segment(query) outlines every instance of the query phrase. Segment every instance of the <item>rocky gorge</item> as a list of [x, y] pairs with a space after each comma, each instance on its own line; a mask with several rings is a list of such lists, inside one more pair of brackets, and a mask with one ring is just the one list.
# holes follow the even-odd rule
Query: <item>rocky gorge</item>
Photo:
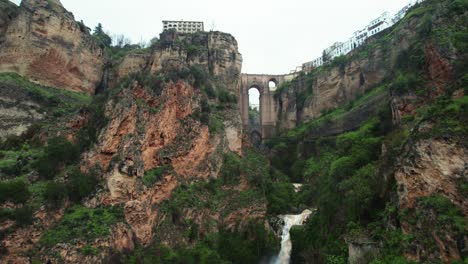
[[19, 7], [7, 0], [0, 0], [0, 263], [256, 263], [281, 252], [282, 262], [305, 263], [465, 263], [467, 256], [467, 129], [466, 69], [467, 3], [461, 0], [426, 1], [413, 7], [402, 21], [372, 38], [362, 47], [309, 72], [302, 72], [276, 89], [274, 97], [277, 137], [265, 140], [259, 149], [253, 146], [242, 123], [239, 104], [241, 85], [242, 59], [236, 39], [230, 34], [215, 31], [186, 34], [165, 30], [150, 47], [112, 46], [106, 33], [97, 27], [93, 33], [57, 0], [23, 0]]

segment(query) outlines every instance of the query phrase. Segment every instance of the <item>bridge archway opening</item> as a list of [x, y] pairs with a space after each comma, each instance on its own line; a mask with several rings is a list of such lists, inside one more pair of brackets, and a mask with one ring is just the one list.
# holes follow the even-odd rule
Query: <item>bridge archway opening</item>
[[261, 105], [260, 100], [261, 102], [260, 89], [255, 86], [251, 86], [248, 91], [249, 99], [249, 126], [254, 129], [260, 127], [261, 123], [261, 115], [260, 117], [261, 109]]
[[268, 83], [269, 90], [271, 91], [275, 91], [277, 88], [277, 84], [278, 82], [274, 79], [270, 79]]

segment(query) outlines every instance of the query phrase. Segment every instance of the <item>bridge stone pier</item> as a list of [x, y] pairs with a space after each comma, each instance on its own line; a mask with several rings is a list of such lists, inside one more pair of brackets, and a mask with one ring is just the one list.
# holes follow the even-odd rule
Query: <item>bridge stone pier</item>
[[[294, 75], [276, 75], [254, 74], [241, 74], [240, 98], [239, 103], [242, 121], [245, 131], [249, 131], [250, 137], [254, 134], [260, 135], [262, 140], [274, 137], [276, 134], [276, 128], [277, 116], [274, 97], [274, 91], [284, 82], [293, 79]], [[260, 94], [260, 126], [249, 128], [249, 91], [252, 87], [258, 90]], [[270, 88], [270, 82], [273, 82], [275, 87]]]

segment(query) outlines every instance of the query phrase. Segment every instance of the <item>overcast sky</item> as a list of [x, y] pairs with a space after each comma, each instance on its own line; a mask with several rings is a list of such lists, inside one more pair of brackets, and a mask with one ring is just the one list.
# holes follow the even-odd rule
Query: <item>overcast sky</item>
[[[238, 41], [239, 49], [243, 56], [243, 73], [258, 73], [281, 74], [288, 73], [296, 67], [321, 55], [323, 49], [331, 45], [336, 41], [345, 40], [355, 31], [361, 28], [385, 11], [393, 12], [404, 6], [409, 0], [281, 0], [243, 0], [231, 1], [209, 0], [68, 0], [60, 0], [65, 8], [74, 13], [76, 20], [83, 20], [88, 27], [93, 28], [101, 21], [105, 30], [113, 34], [124, 34], [136, 43], [159, 35], [162, 30], [162, 20], [193, 20], [205, 22], [205, 30], [210, 30], [213, 23], [214, 29], [232, 34]], [[21, 0], [12, 0], [19, 5]]]

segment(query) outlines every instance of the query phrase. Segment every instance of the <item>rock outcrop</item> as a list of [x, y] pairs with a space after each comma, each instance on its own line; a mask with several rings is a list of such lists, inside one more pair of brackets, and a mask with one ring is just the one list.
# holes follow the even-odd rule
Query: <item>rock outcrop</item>
[[[282, 131], [295, 128], [297, 124], [320, 117], [326, 111], [338, 108], [354, 100], [365, 93], [370, 91], [375, 88], [381, 83], [388, 73], [388, 69], [383, 62], [384, 59], [381, 50], [374, 50], [368, 57], [351, 61], [346, 66], [340, 67], [333, 67], [329, 70], [319, 73], [312, 73], [316, 75], [308, 83], [305, 76], [300, 76], [292, 83], [291, 87], [277, 97], [278, 112], [280, 129]], [[305, 90], [312, 89], [311, 95], [307, 96]], [[299, 98], [304, 96], [308, 98]], [[346, 131], [344, 128], [341, 132]]]
[[[399, 209], [402, 214], [407, 214], [402, 223], [402, 229], [405, 234], [412, 234], [415, 238], [412, 244], [405, 252], [407, 258], [417, 262], [422, 261], [428, 257], [439, 259], [446, 263], [460, 259], [467, 247], [466, 234], [458, 234], [452, 226], [451, 220], [440, 221], [442, 217], [448, 217], [440, 212], [432, 210], [451, 210], [447, 208], [438, 208], [433, 205], [428, 209], [421, 201], [430, 197], [442, 197], [451, 203], [461, 214], [466, 221], [468, 214], [468, 204], [465, 193], [460, 188], [460, 182], [468, 182], [468, 153], [466, 148], [459, 144], [442, 139], [431, 138], [420, 140], [407, 146], [406, 155], [400, 158], [396, 169], [395, 176], [399, 201]], [[429, 237], [424, 240], [419, 237]]]
[[17, 15], [18, 7], [13, 3], [7, 0], [3, 0], [1, 1], [0, 2], [0, 42], [2, 42], [4, 37], [5, 32], [8, 26], [8, 25], [11, 21]]
[[0, 140], [7, 137], [7, 136], [14, 135], [18, 136], [25, 132], [33, 124], [45, 118], [45, 114], [42, 110], [42, 106], [37, 102], [25, 91], [15, 86], [9, 85], [5, 83], [0, 83]]
[[[220, 122], [224, 124], [224, 131], [213, 131], [199, 117], [206, 110], [204, 104], [211, 104], [202, 91], [203, 85], [209, 85], [217, 92], [226, 92], [233, 95], [238, 89], [240, 69], [242, 63], [235, 39], [230, 35], [218, 32], [202, 32], [195, 34], [178, 34], [174, 32], [166, 32], [161, 35], [161, 41], [154, 46], [150, 54], [128, 54], [117, 67], [114, 73], [121, 79], [126, 76], [144, 75], [150, 77], [150, 82], [134, 77], [126, 86], [110, 88], [116, 90], [106, 105], [106, 116], [110, 121], [101, 134], [95, 149], [86, 154], [86, 167], [100, 166], [106, 172], [103, 176], [107, 184], [107, 191], [98, 197], [98, 204], [123, 204], [125, 208], [125, 217], [139, 243], [149, 245], [156, 236], [170, 244], [176, 243], [169, 233], [158, 233], [154, 226], [161, 224], [167, 216], [160, 211], [160, 207], [163, 202], [171, 199], [171, 194], [176, 187], [183, 183], [198, 181], [205, 181], [211, 178], [217, 178], [223, 161], [223, 153], [230, 151], [241, 153], [242, 140], [242, 126], [236, 103], [209, 115], [209, 119], [222, 117]], [[142, 181], [147, 173], [158, 168], [170, 168], [168, 172], [150, 186]], [[202, 222], [212, 218], [209, 212], [187, 211], [187, 217]], [[266, 208], [262, 207], [250, 217], [255, 218], [264, 214]], [[165, 76], [172, 79], [164, 81]]]
[[[68, 90], [79, 91], [94, 95], [96, 87], [101, 81], [105, 58], [102, 51], [93, 41], [86, 26], [75, 21], [73, 14], [65, 10], [59, 0], [24, 0], [16, 11], [16, 16], [5, 12], [0, 7], [0, 72], [14, 72], [40, 84]], [[6, 5], [7, 0], [0, 0], [1, 6]]]
[[417, 198], [440, 194], [447, 197], [456, 205], [462, 208], [464, 214], [468, 216], [468, 202], [462, 193], [458, 191], [459, 181], [463, 180], [468, 180], [468, 155], [465, 148], [454, 143], [447, 142], [439, 139], [431, 139], [429, 140], [422, 140], [413, 144], [407, 152], [407, 156], [402, 162], [395, 174], [398, 186], [398, 194], [400, 202], [400, 209], [413, 208], [417, 205]]
[[238, 93], [238, 87], [242, 64], [242, 56], [239, 52], [237, 42], [234, 37], [229, 34], [218, 32], [200, 32], [193, 34], [183, 34], [172, 31], [166, 31], [161, 34], [160, 39], [153, 47], [151, 53], [132, 52], [125, 56], [120, 64], [116, 66], [117, 79], [124, 77], [128, 74], [147, 70], [151, 73], [156, 73], [169, 67], [174, 67], [179, 68], [183, 65], [187, 66], [196, 65], [203, 67], [208, 70], [209, 74], [216, 77], [214, 79], [225, 88], [234, 93]]

